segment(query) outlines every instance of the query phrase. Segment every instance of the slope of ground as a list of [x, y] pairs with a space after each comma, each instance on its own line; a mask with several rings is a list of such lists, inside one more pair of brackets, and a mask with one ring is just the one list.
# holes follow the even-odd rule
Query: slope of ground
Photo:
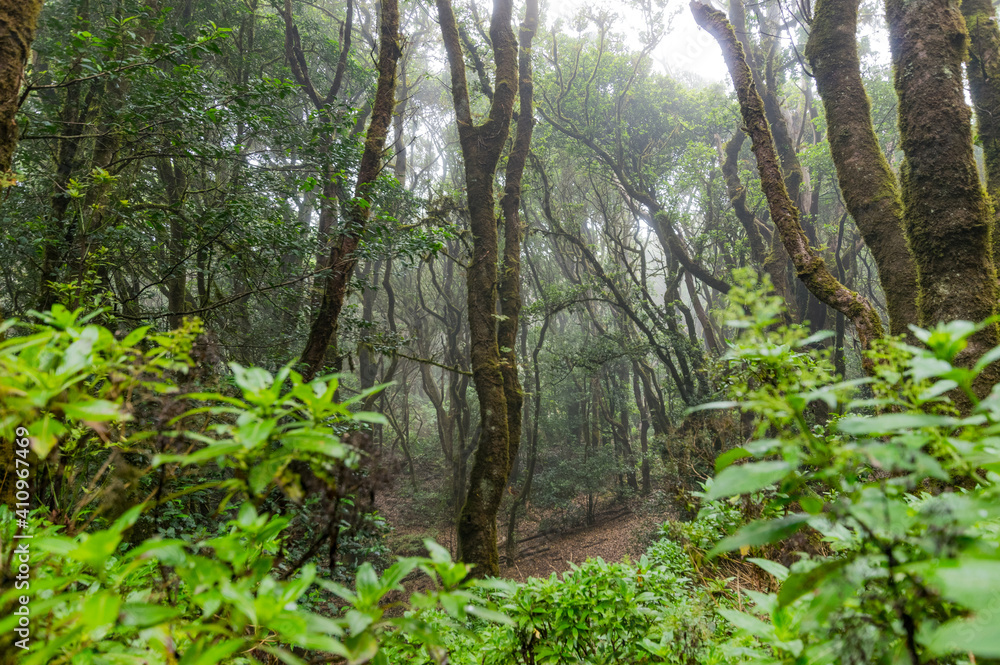
[[[505, 557], [506, 545], [502, 535], [499, 548], [501, 555], [501, 575], [512, 580], [523, 581], [530, 577], [548, 577], [552, 572], [561, 573], [589, 558], [601, 558], [609, 562], [618, 562], [627, 556], [634, 560], [641, 555], [648, 543], [642, 537], [650, 533], [671, 516], [670, 512], [641, 499], [635, 499], [627, 503], [607, 501], [606, 507], [596, 512], [593, 524], [539, 530], [546, 521], [539, 511], [529, 511], [530, 515], [518, 523], [518, 558], [512, 563]], [[446, 520], [429, 519], [429, 511], [420, 511], [413, 501], [386, 491], [377, 501], [379, 511], [393, 528], [389, 546], [397, 556], [424, 554], [422, 540], [430, 536], [455, 555], [456, 546], [454, 530]], [[506, 523], [498, 525], [501, 535], [506, 529]]]

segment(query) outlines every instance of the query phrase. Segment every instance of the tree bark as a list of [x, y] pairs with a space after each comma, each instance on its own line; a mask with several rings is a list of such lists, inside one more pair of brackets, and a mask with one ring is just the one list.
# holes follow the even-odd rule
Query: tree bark
[[819, 0], [816, 5], [812, 27], [806, 50], [825, 109], [830, 149], [845, 202], [875, 260], [889, 313], [891, 335], [907, 334], [908, 325], [917, 323], [917, 279], [915, 266], [903, 230], [904, 211], [897, 181], [878, 143], [872, 123], [869, 100], [862, 83], [856, 37], [859, 0]]
[[392, 120], [395, 103], [396, 79], [396, 66], [401, 53], [401, 38], [399, 34], [399, 13], [397, 0], [382, 0], [378, 66], [379, 74], [374, 102], [353, 198], [347, 205], [347, 218], [331, 251], [328, 264], [329, 270], [325, 279], [323, 297], [299, 361], [304, 365], [303, 376], [308, 379], [316, 375], [323, 366], [327, 351], [335, 337], [341, 312], [357, 259], [354, 255], [371, 213], [371, 188], [381, 169], [389, 126]]
[[797, 208], [789, 197], [760, 96], [757, 91], [742, 48], [731, 26], [723, 13], [697, 1], [693, 0], [690, 6], [696, 22], [713, 36], [720, 45], [735, 87], [745, 127], [751, 139], [759, 173], [772, 218], [782, 242], [795, 267], [798, 276], [818, 299], [848, 317], [855, 326], [860, 342], [864, 348], [883, 336], [882, 324], [877, 312], [865, 298], [849, 290], [831, 274], [820, 255], [811, 247], [799, 221]]
[[523, 390], [520, 382], [515, 348], [522, 302], [521, 289], [521, 243], [523, 231], [520, 215], [521, 184], [528, 154], [534, 125], [533, 104], [533, 78], [531, 56], [531, 47], [538, 20], [538, 0], [528, 0], [525, 18], [519, 29], [518, 81], [519, 109], [515, 138], [506, 164], [504, 194], [500, 202], [504, 226], [504, 249], [498, 291], [501, 314], [497, 329], [497, 339], [501, 355], [501, 368], [507, 405], [508, 437], [508, 478], [518, 453], [521, 437], [523, 410]]
[[[970, 107], [965, 103], [962, 69], [967, 43], [966, 24], [956, 5], [947, 0], [886, 1], [896, 93], [899, 99], [899, 123], [904, 160], [901, 182], [905, 224], [916, 266], [919, 291], [918, 306], [920, 323], [924, 326], [961, 319], [979, 323], [996, 312], [997, 286], [991, 246], [992, 211], [983, 189], [974, 157]], [[956, 362], [969, 365], [1000, 341], [995, 323], [974, 336]], [[997, 377], [996, 367], [983, 373], [980, 390], [989, 388]]]
[[990, 0], [962, 0], [961, 9], [965, 21], [970, 40], [966, 70], [977, 123], [976, 132], [983, 149], [987, 180], [987, 190], [993, 202], [995, 215], [993, 223], [992, 249], [994, 266], [1000, 258], [1000, 234], [997, 229], [1000, 218], [1000, 35], [993, 5]]
[[11, 170], [13, 155], [17, 142], [17, 126], [15, 117], [20, 104], [20, 91], [22, 83], [24, 67], [29, 56], [31, 43], [34, 39], [38, 18], [43, 4], [42, 0], [0, 0], [0, 175]]
[[450, 68], [453, 102], [465, 166], [466, 188], [473, 242], [472, 258], [467, 271], [468, 307], [473, 378], [480, 406], [480, 436], [471, 471], [468, 493], [458, 524], [458, 554], [462, 560], [475, 564], [474, 576], [499, 575], [496, 519], [511, 464], [509, 445], [508, 406], [497, 332], [497, 273], [499, 246], [493, 182], [498, 162], [509, 133], [517, 87], [518, 69], [517, 43], [512, 28], [512, 0], [495, 0], [490, 27], [496, 73], [494, 93], [486, 120], [478, 125], [473, 122], [465, 72], [465, 65], [459, 32], [450, 0], [437, 0], [438, 14]]

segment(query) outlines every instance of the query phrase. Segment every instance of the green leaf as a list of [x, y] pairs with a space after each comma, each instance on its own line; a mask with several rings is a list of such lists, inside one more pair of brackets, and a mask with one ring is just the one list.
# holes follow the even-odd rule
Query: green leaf
[[164, 623], [183, 614], [182, 610], [164, 605], [144, 603], [126, 603], [121, 610], [121, 621], [123, 625], [143, 628]]
[[353, 419], [358, 421], [387, 426], [389, 425], [388, 419], [382, 414], [375, 412], [366, 412], [362, 411], [353, 413]]
[[944, 624], [932, 633], [926, 641], [927, 648], [935, 654], [964, 654], [972, 653], [982, 658], [1000, 658], [1000, 630], [998, 630], [995, 613], [987, 611], [981, 616], [974, 615], [969, 617], [955, 619]]
[[893, 433], [901, 430], [928, 427], [954, 427], [959, 421], [953, 417], [919, 413], [910, 414], [887, 414], [868, 418], [854, 417], [841, 419], [837, 424], [838, 430], [846, 434], [861, 435]]
[[907, 571], [920, 575], [928, 586], [932, 587], [949, 600], [974, 610], [990, 610], [990, 606], [1000, 594], [1000, 561], [967, 557], [957, 560], [937, 560], [915, 564], [907, 567]]
[[844, 558], [825, 562], [805, 572], [792, 573], [784, 582], [778, 594], [778, 607], [783, 607], [789, 605], [802, 596], [816, 589], [822, 581], [848, 563], [852, 559]]
[[377, 654], [379, 649], [377, 640], [371, 633], [367, 631], [344, 640], [349, 654], [348, 659], [348, 665], [361, 665], [368, 662]]
[[27, 428], [31, 439], [31, 446], [40, 459], [45, 459], [58, 442], [59, 438], [67, 433], [67, 428], [50, 414], [46, 414], [42, 419], [30, 424]]
[[782, 461], [765, 461], [726, 468], [716, 476], [712, 485], [704, 497], [705, 502], [736, 495], [754, 492], [771, 485], [785, 477], [793, 468], [789, 463]]
[[796, 347], [801, 349], [805, 347], [825, 340], [835, 336], [835, 332], [831, 330], [821, 330], [796, 343]]
[[274, 457], [255, 464], [250, 470], [248, 477], [248, 483], [250, 491], [254, 495], [259, 495], [276, 477], [286, 461], [279, 457]]
[[211, 644], [211, 638], [202, 638], [184, 652], [184, 656], [180, 661], [179, 665], [217, 665], [226, 661], [228, 657], [244, 646], [244, 640], [234, 639], [225, 640], [216, 644]]
[[234, 376], [234, 380], [241, 389], [247, 393], [258, 393], [267, 389], [273, 384], [273, 377], [267, 371], [257, 367], [245, 368], [236, 362], [230, 364]]
[[515, 622], [509, 617], [503, 613], [480, 606], [471, 604], [466, 606], [467, 613], [485, 620], [511, 626], [515, 625]]
[[748, 451], [741, 447], [737, 447], [720, 454], [717, 458], [715, 464], [715, 472], [718, 473], [737, 460], [754, 456]]
[[799, 502], [803, 509], [804, 510], [811, 515], [816, 515], [821, 513], [825, 504], [821, 497], [807, 495], [799, 498]]
[[982, 356], [976, 363], [973, 371], [980, 372], [990, 364], [999, 360], [1000, 360], [1000, 345], [992, 349]]
[[432, 560], [437, 563], [451, 563], [451, 556], [449, 551], [434, 541], [433, 539], [428, 538], [423, 541], [424, 546], [428, 551]]
[[139, 343], [144, 338], [146, 333], [150, 328], [152, 326], [142, 326], [130, 332], [121, 342], [122, 346], [127, 347], [132, 347]]
[[812, 517], [807, 514], [794, 514], [773, 520], [760, 520], [749, 523], [734, 534], [725, 538], [716, 545], [707, 555], [711, 558], [725, 552], [732, 551], [745, 546], [757, 546], [781, 540], [791, 535], [801, 528]]
[[780, 581], [783, 582], [789, 577], [789, 569], [780, 563], [766, 559], [756, 558], [748, 558], [747, 560], [755, 564], [773, 576]]
[[118, 404], [107, 400], [96, 399], [87, 401], [59, 404], [53, 404], [54, 408], [60, 408], [70, 418], [83, 421], [108, 421], [117, 419], [121, 414]]
[[373, 568], [370, 563], [366, 562], [358, 568], [356, 575], [356, 588], [360, 606], [368, 606], [373, 604], [378, 601], [381, 595], [381, 586], [378, 578]]
[[717, 610], [719, 614], [736, 627], [746, 631], [752, 635], [766, 639], [774, 637], [774, 627], [750, 615], [731, 609], [725, 608], [721, 608]]

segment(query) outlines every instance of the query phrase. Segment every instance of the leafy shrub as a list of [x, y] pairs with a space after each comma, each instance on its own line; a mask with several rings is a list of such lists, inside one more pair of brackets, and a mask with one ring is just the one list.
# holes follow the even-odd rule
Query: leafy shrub
[[[358, 567], [352, 590], [319, 576], [315, 563], [291, 563], [288, 525], [293, 518], [261, 511], [265, 502], [282, 505], [320, 487], [336, 488], [345, 468], [357, 466], [363, 452], [342, 435], [381, 417], [350, 411], [351, 402], [336, 402], [336, 378], [322, 377], [306, 382], [288, 366], [275, 374], [231, 364], [234, 392], [181, 392], [178, 380], [192, 364], [190, 355], [199, 327], [195, 321], [170, 334], [155, 334], [142, 327], [121, 341], [77, 312], [55, 307], [30, 334], [0, 341], [0, 432], [7, 441], [30, 442], [31, 455], [18, 447], [18, 468], [33, 468], [22, 485], [39, 488], [36, 511], [0, 509], [0, 560], [7, 566], [25, 567], [31, 576], [1, 594], [0, 648], [9, 653], [24, 646], [24, 664], [57, 662], [174, 663], [189, 665], [248, 662], [262, 653], [298, 665], [320, 652], [355, 662], [387, 663], [378, 646], [383, 635], [401, 627], [432, 642], [421, 615], [437, 607], [462, 622], [472, 615], [501, 619], [469, 591], [468, 566], [452, 562], [444, 549], [427, 541], [432, 556], [399, 560], [379, 576], [369, 563]], [[206, 497], [214, 516], [231, 515], [221, 528], [137, 538], [128, 536], [145, 512], [155, 515], [162, 504], [168, 517], [188, 516], [178, 499], [196, 494]], [[419, 569], [433, 580], [434, 590], [410, 597], [415, 613], [406, 618], [386, 617], [385, 596], [401, 589], [402, 578]], [[317, 588], [346, 609], [334, 618], [305, 610]], [[30, 614], [30, 640], [13, 645], [14, 628], [21, 628], [24, 610]], [[136, 498], [116, 515], [95, 499], [109, 494], [117, 506]], [[134, 466], [143, 471], [122, 481], [118, 467]], [[55, 477], [77, 478], [60, 486]]]
[[[734, 627], [757, 640], [755, 648], [733, 647], [731, 658], [761, 663], [947, 663], [1000, 657], [1000, 625], [996, 620], [1000, 593], [1000, 507], [997, 490], [1000, 455], [996, 446], [1000, 432], [1000, 385], [980, 401], [973, 389], [986, 366], [1000, 357], [1000, 348], [990, 351], [970, 369], [953, 363], [980, 326], [958, 320], [927, 330], [911, 328], [922, 349], [897, 339], [885, 342], [870, 355], [875, 361], [874, 377], [855, 381], [837, 381], [824, 355], [808, 348], [812, 341], [797, 329], [774, 328], [778, 318], [759, 288], [746, 285], [731, 292], [733, 324], [744, 330], [727, 355], [735, 370], [732, 392], [742, 406], [762, 416], [758, 440], [722, 455], [706, 500], [759, 492], [767, 499], [761, 517], [719, 541], [710, 555], [787, 540], [798, 532], [812, 531], [832, 548], [833, 555], [804, 554], [788, 568], [773, 562], [759, 562], [782, 583], [777, 594], [751, 594], [755, 611], [719, 610]], [[817, 402], [833, 412], [828, 422], [809, 425], [807, 415]], [[744, 305], [752, 311], [749, 319], [739, 312]], [[856, 399], [863, 384], [868, 393]]]
[[644, 556], [636, 565], [590, 560], [578, 567], [574, 566], [560, 578], [554, 574], [549, 579], [532, 579], [502, 594], [501, 606], [514, 623], [518, 651], [507, 656], [523, 663], [650, 663], [654, 662], [697, 663], [712, 635], [711, 610], [704, 596], [698, 593], [689, 579], [662, 565], [656, 565]]
[[692, 577], [694, 572], [689, 556], [684, 548], [669, 538], [662, 538], [650, 546], [645, 553], [651, 565], [660, 566], [671, 573], [679, 576]]

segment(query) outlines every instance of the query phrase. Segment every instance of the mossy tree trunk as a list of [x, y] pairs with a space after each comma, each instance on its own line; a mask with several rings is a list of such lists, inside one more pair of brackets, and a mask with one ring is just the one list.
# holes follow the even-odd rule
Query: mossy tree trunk
[[538, 22], [538, 0], [528, 0], [525, 18], [519, 29], [518, 79], [519, 110], [515, 136], [505, 169], [504, 194], [500, 202], [504, 228], [503, 260], [498, 289], [501, 317], [498, 323], [497, 337], [501, 355], [501, 368], [507, 405], [508, 437], [508, 479], [520, 448], [523, 412], [523, 391], [518, 374], [516, 347], [522, 301], [520, 284], [521, 278], [520, 256], [523, 227], [520, 217], [521, 185], [530, 145], [534, 122], [531, 46]]
[[[769, 46], [754, 44], [747, 29], [746, 13], [742, 0], [729, 0], [729, 11], [734, 31], [741, 46], [752, 79], [763, 102], [765, 116], [769, 124], [784, 176], [787, 192], [794, 204], [798, 205], [803, 178], [801, 165], [777, 96], [774, 66], [776, 40], [771, 36]], [[800, 312], [789, 267], [791, 262], [779, 234], [773, 234], [769, 248], [761, 265], [771, 278], [776, 293], [785, 301], [790, 321], [802, 321], [805, 312]]]
[[994, 207], [992, 248], [994, 265], [1000, 260], [1000, 234], [997, 229], [1000, 218], [1000, 35], [993, 5], [990, 0], [963, 0], [961, 8], [970, 40], [967, 59], [967, 71], [970, 91], [977, 123], [977, 135], [983, 150], [987, 181], [987, 188]]
[[[960, 319], [980, 322], [996, 312], [997, 287], [991, 242], [993, 212], [982, 186], [974, 157], [970, 108], [965, 102], [962, 69], [968, 39], [965, 22], [956, 4], [946, 0], [887, 0], [886, 7], [894, 69], [894, 81], [899, 103], [899, 124], [904, 160], [901, 179], [905, 226], [916, 265], [919, 291], [918, 308], [921, 326]], [[957, 360], [968, 365], [1000, 341], [996, 324], [978, 333]], [[995, 366], [981, 376], [983, 390], [998, 378]]]
[[[401, 55], [401, 38], [399, 34], [399, 13], [397, 0], [381, 0], [378, 70], [379, 74], [374, 101], [354, 193], [354, 199], [346, 205], [346, 219], [330, 252], [322, 299], [300, 359], [304, 367], [303, 375], [310, 379], [322, 369], [328, 348], [336, 336], [339, 318], [357, 260], [354, 254], [371, 213], [371, 188], [382, 168], [388, 129], [392, 121], [395, 104], [397, 62]], [[325, 109], [333, 100], [340, 83], [336, 81], [328, 98], [317, 104]], [[290, 6], [286, 4], [286, 26], [291, 22]], [[318, 102], [310, 84], [308, 89], [311, 98]], [[288, 30], [297, 42], [297, 33], [293, 27]], [[301, 54], [301, 50], [290, 49], [295, 54]]]
[[[756, 265], [764, 266], [767, 258], [767, 250], [762, 232], [766, 228], [763, 224], [747, 206], [747, 191], [739, 178], [739, 154], [747, 136], [737, 127], [737, 130], [724, 147], [719, 147], [722, 174], [724, 176], [731, 205], [738, 220], [744, 228], [751, 251], [751, 258]], [[773, 282], [776, 276], [771, 275]]]
[[512, 0], [495, 0], [489, 31], [495, 66], [495, 85], [488, 114], [484, 122], [477, 124], [473, 121], [468, 91], [461, 38], [450, 0], [437, 0], [438, 15], [450, 68], [452, 94], [465, 169], [467, 196], [473, 245], [472, 257], [467, 272], [468, 309], [473, 379], [479, 401], [481, 424], [479, 442], [472, 465], [467, 496], [458, 523], [459, 558], [476, 566], [473, 574], [480, 576], [499, 574], [496, 519], [511, 465], [507, 392], [497, 330], [498, 275], [499, 243], [495, 205], [494, 181], [499, 160], [508, 137], [518, 85], [518, 47], [512, 27]]
[[[17, 128], [15, 116], [19, 106], [23, 71], [35, 33], [37, 19], [42, 7], [42, 0], [0, 0], [0, 177], [12, 168], [12, 156], [17, 143]], [[6, 461], [8, 469], [0, 475], [0, 500], [4, 505], [13, 506], [16, 487], [13, 465], [15, 442], [13, 437], [6, 437], [3, 443], [2, 459]]]
[[799, 221], [799, 212], [789, 196], [771, 132], [765, 115], [764, 104], [757, 90], [742, 47], [731, 25], [722, 12], [694, 0], [689, 4], [697, 23], [714, 37], [720, 46], [735, 87], [745, 127], [750, 137], [762, 185], [777, 233], [794, 265], [798, 276], [819, 300], [848, 317], [855, 326], [861, 345], [866, 348], [875, 340], [883, 336], [882, 324], [877, 312], [865, 298], [847, 288], [832, 275], [819, 254], [811, 247]]
[[17, 143], [17, 127], [15, 117], [20, 104], [20, 93], [25, 65], [29, 56], [31, 43], [34, 39], [38, 17], [43, 5], [42, 0], [0, 0], [0, 175], [11, 169], [13, 153]]
[[811, 31], [806, 51], [826, 113], [830, 149], [847, 209], [855, 221], [875, 261], [886, 300], [892, 335], [907, 333], [908, 325], [917, 323], [917, 281], [915, 265], [909, 250], [903, 228], [904, 211], [897, 181], [877, 141], [871, 118], [870, 103], [862, 83], [856, 37], [859, 0], [819, 0], [816, 4]]

